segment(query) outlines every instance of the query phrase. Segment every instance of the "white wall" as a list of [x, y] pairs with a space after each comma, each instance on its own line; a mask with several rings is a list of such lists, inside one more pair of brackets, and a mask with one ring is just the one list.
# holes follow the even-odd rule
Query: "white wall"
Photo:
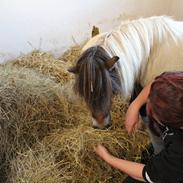
[[171, 0], [170, 3], [170, 5], [169, 14], [173, 16], [178, 20], [183, 20], [183, 1], [181, 0]]
[[136, 17], [177, 13], [176, 8], [179, 8], [180, 13], [176, 15], [182, 17], [181, 6], [177, 6], [175, 2], [180, 2], [177, 0], [113, 0], [41, 0], [0, 0], [0, 62], [13, 58], [22, 53], [27, 53], [34, 49], [41, 49], [45, 51], [50, 51], [58, 56], [66, 49], [77, 42], [78, 43], [87, 38], [90, 34], [93, 25], [98, 26], [103, 31], [108, 30], [117, 25], [121, 19], [133, 18]]

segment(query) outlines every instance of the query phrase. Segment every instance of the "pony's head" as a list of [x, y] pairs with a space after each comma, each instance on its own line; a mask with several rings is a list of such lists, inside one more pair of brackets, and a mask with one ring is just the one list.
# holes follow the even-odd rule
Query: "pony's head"
[[119, 57], [115, 56], [111, 58], [108, 54], [102, 47], [98, 46], [94, 46], [84, 51], [78, 60], [75, 66], [71, 67], [68, 71], [74, 73], [76, 76], [75, 82], [74, 89], [76, 93], [83, 97], [91, 113], [92, 117], [93, 127], [102, 129], [111, 126], [111, 119], [110, 115], [111, 103], [112, 94], [118, 91], [120, 87], [120, 81], [115, 67], [112, 66], [118, 61]]

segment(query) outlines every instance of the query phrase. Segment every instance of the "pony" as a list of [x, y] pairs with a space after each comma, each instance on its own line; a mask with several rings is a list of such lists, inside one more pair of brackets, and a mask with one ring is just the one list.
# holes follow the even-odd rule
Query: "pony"
[[111, 118], [110, 113], [113, 94], [121, 94], [126, 99], [131, 96], [135, 88], [136, 83], [141, 85], [143, 87], [151, 81], [156, 76], [166, 71], [176, 71], [183, 70], [183, 22], [174, 20], [170, 17], [164, 16], [152, 16], [154, 17], [141, 18], [134, 20], [121, 22], [121, 25], [110, 31], [102, 33], [90, 39], [84, 46], [81, 54], [75, 65], [67, 70], [75, 74], [74, 91], [84, 99], [91, 113], [93, 125], [93, 127], [102, 129], [111, 125]]

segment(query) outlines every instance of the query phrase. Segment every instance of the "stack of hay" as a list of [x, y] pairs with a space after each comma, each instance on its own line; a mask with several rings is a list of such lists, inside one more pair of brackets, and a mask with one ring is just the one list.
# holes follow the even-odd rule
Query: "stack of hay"
[[[0, 136], [0, 142], [1, 148], [0, 152], [1, 160], [1, 169], [4, 176], [1, 180], [2, 182], [23, 183], [62, 183], [66, 182], [81, 183], [88, 183], [121, 182], [124, 177], [124, 175], [118, 171], [113, 169], [95, 155], [93, 151], [93, 146], [99, 143], [104, 144], [113, 155], [133, 160], [138, 160], [140, 152], [147, 142], [146, 134], [141, 132], [130, 138], [124, 129], [123, 125], [125, 113], [128, 105], [118, 96], [114, 98], [112, 115], [114, 122], [111, 129], [104, 131], [100, 130], [96, 130], [90, 127], [90, 115], [84, 103], [72, 93], [72, 75], [66, 71], [79, 54], [81, 47], [75, 48], [65, 54], [64, 62], [59, 59], [54, 59], [51, 55], [37, 51], [19, 58], [15, 61], [0, 67]], [[68, 54], [73, 55], [70, 60]]]
[[35, 50], [29, 54], [26, 55], [18, 58], [17, 60], [13, 61], [13, 64], [16, 65], [24, 67], [33, 69], [40, 72], [57, 81], [63, 84], [69, 81], [73, 78], [72, 75], [69, 74], [67, 70], [71, 64], [69, 63], [71, 62], [65, 62], [59, 59], [55, 59], [53, 56], [53, 55]]

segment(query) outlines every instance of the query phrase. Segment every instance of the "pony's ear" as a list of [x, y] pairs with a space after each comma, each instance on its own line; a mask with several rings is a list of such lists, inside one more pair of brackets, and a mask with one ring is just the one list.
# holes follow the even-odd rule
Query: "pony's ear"
[[107, 69], [110, 69], [119, 59], [119, 57], [117, 56], [115, 56], [105, 62], [105, 65]]
[[75, 66], [71, 67], [68, 69], [68, 73], [69, 72], [76, 74], [78, 73], [78, 68]]

